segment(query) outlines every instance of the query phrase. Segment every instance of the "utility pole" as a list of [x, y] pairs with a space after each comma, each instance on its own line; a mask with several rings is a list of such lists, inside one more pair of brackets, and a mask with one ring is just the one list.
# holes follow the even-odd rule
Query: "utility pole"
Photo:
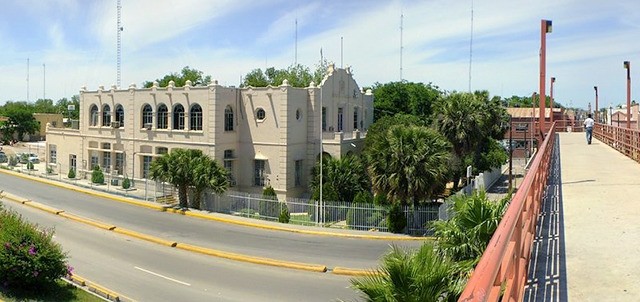
[[117, 87], [121, 87], [121, 33], [123, 30], [123, 28], [121, 24], [121, 0], [118, 0], [117, 3], [117, 78], [116, 83]]
[[46, 67], [44, 63], [42, 64], [43, 68], [43, 100], [46, 99]]
[[403, 13], [401, 13], [400, 32], [400, 79], [401, 83], [403, 79], [403, 17], [404, 19]]
[[26, 80], [27, 84], [27, 102], [29, 102], [29, 68], [30, 60], [31, 59], [27, 58], [27, 76]]

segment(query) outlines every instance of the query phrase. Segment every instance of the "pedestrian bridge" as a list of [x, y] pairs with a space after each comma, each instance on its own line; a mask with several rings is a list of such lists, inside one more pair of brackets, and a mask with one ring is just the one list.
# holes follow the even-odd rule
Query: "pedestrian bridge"
[[531, 166], [473, 274], [459, 301], [640, 301], [640, 152], [640, 131], [598, 124], [594, 129], [594, 139], [591, 145], [587, 145], [584, 132], [558, 133], [555, 126], [547, 133]]

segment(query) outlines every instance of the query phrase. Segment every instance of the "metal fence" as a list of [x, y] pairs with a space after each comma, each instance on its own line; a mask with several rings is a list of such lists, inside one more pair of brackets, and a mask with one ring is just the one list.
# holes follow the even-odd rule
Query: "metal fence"
[[[203, 210], [239, 216], [272, 221], [277, 221], [282, 209], [286, 206], [290, 216], [290, 224], [304, 225], [374, 231], [388, 232], [387, 221], [390, 208], [385, 206], [380, 206], [368, 204], [345, 202], [323, 201], [321, 205], [317, 200], [298, 198], [287, 198], [286, 201], [267, 199], [261, 195], [229, 191], [221, 195], [206, 193], [202, 203]], [[406, 233], [419, 236], [430, 234], [429, 227], [429, 221], [439, 220], [439, 213], [440, 203], [433, 203], [420, 206], [405, 206], [401, 209], [406, 219]]]

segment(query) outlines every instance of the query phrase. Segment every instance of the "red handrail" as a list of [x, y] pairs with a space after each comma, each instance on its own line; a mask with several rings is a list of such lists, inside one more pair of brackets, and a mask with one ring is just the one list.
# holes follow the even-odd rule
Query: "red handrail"
[[600, 124], [595, 124], [593, 134], [595, 138], [617, 150], [621, 153], [629, 157], [638, 162], [640, 162], [640, 130], [636, 129], [632, 129], [610, 125]]
[[498, 301], [502, 296], [502, 301], [521, 301], [523, 297], [531, 248], [535, 232], [537, 217], [539, 213], [544, 190], [546, 186], [550, 168], [552, 151], [555, 143], [555, 134], [556, 122], [550, 128], [532, 164], [521, 185], [514, 196], [486, 249], [470, 278], [461, 296], [458, 301]]

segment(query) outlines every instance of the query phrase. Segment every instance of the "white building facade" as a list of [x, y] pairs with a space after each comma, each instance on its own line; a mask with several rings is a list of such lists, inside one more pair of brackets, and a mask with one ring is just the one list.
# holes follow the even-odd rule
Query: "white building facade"
[[177, 148], [201, 150], [216, 160], [229, 171], [233, 189], [245, 192], [261, 192], [266, 185], [272, 186], [280, 196], [297, 197], [307, 191], [312, 169], [320, 152], [320, 138], [325, 152], [337, 158], [362, 149], [367, 129], [373, 122], [373, 96], [370, 90], [364, 92], [356, 83], [349, 68], [338, 69], [331, 65], [320, 85], [311, 84], [308, 88], [292, 88], [286, 81], [277, 87], [224, 87], [213, 81], [209, 86], [193, 87], [188, 83], [183, 87], [156, 87], [140, 89], [133, 84], [126, 90], [114, 87], [106, 91], [102, 86], [95, 92], [82, 88], [80, 92], [80, 116], [79, 129], [59, 128], [47, 125], [47, 163], [65, 175], [69, 169], [75, 169], [79, 177], [89, 176], [91, 168], [97, 165], [107, 174], [117, 177], [128, 177], [136, 180], [148, 178], [150, 164], [154, 158]]

